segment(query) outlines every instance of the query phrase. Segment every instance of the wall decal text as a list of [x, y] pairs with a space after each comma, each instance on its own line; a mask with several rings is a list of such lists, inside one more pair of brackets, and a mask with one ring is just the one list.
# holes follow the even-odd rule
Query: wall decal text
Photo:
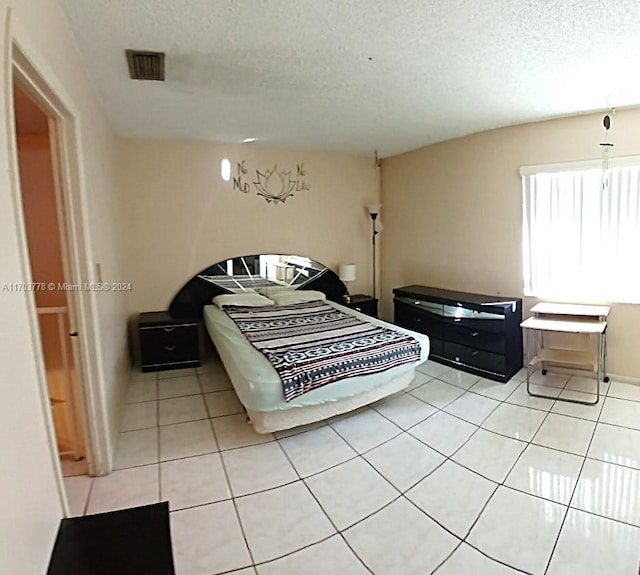
[[[264, 170], [255, 169], [256, 176], [253, 182], [257, 195], [262, 197], [269, 203], [283, 203], [296, 192], [308, 191], [312, 188], [306, 179], [307, 173], [303, 163], [298, 163], [296, 167], [295, 177], [292, 176], [292, 171], [280, 170], [275, 163], [272, 168]], [[236, 174], [233, 178], [232, 189], [247, 194], [250, 190], [250, 184], [247, 180], [248, 169], [245, 160], [236, 163]]]

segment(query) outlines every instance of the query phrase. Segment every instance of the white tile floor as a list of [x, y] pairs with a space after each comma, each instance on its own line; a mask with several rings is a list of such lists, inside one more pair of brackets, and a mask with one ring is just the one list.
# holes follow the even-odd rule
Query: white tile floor
[[[640, 558], [640, 386], [614, 382], [605, 387], [600, 404], [591, 408], [527, 396], [521, 371], [509, 384], [500, 384], [430, 362], [424, 363], [409, 390], [347, 416], [292, 431], [258, 436], [248, 424], [219, 360], [210, 359], [201, 368], [155, 374], [133, 373], [116, 454], [116, 471], [103, 478], [67, 478], [66, 483], [73, 514], [80, 515], [169, 500], [177, 575], [318, 575], [328, 573], [355, 575], [471, 574], [638, 575]], [[577, 377], [536, 374], [537, 389], [554, 395], [585, 393], [593, 383]]]

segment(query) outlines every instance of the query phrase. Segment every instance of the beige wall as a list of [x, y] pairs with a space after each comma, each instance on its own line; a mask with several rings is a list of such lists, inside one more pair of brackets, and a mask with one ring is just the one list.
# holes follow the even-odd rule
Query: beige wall
[[[124, 140], [120, 144], [121, 188], [128, 211], [121, 230], [127, 244], [128, 262], [126, 280], [134, 283], [129, 305], [131, 313], [166, 309], [177, 291], [196, 273], [222, 259], [255, 253], [295, 253], [313, 258], [336, 270], [340, 263], [354, 262], [357, 266], [357, 280], [349, 287], [352, 293], [371, 292], [370, 219], [364, 205], [378, 200], [377, 172], [373, 158], [337, 154], [271, 149], [247, 145], [239, 146], [177, 141]], [[284, 203], [270, 204], [257, 195], [252, 184], [250, 193], [242, 193], [220, 178], [220, 160], [225, 157], [231, 158], [236, 175], [236, 162], [245, 160], [247, 182], [255, 181], [255, 169], [268, 170], [275, 164], [296, 176], [296, 165], [303, 163], [310, 190], [297, 192]]]
[[[522, 266], [520, 166], [600, 158], [599, 144], [603, 137], [602, 114], [595, 114], [500, 129], [442, 143], [384, 160], [382, 170], [382, 199], [385, 228], [382, 255], [383, 314], [387, 319], [392, 317], [392, 289], [413, 283], [464, 291], [500, 295], [523, 296]], [[608, 331], [609, 373], [640, 379], [640, 356], [636, 351], [640, 328], [640, 306], [616, 304], [612, 308]], [[625, 110], [613, 115], [610, 136], [615, 145], [613, 156], [640, 154], [640, 110]], [[526, 301], [525, 313], [533, 302]]]
[[[0, 407], [0, 451], [6, 464], [0, 474], [0, 508], [4, 512], [0, 525], [0, 573], [40, 574], [45, 572], [63, 509], [57, 491], [56, 466], [49, 447], [44, 406], [40, 392], [41, 372], [36, 361], [38, 347], [36, 325], [29, 322], [33, 301], [31, 293], [0, 292], [0, 310], [4, 326], [0, 333], [0, 381], [2, 392]], [[0, 109], [8, 111], [11, 91], [8, 29], [47, 82], [79, 120], [78, 134], [81, 145], [80, 165], [84, 206], [89, 216], [87, 249], [89, 267], [98, 262], [102, 263], [105, 279], [120, 276], [118, 235], [114, 232], [119, 208], [114, 198], [115, 139], [93, 89], [85, 74], [66, 22], [56, 2], [52, 0], [0, 0]], [[95, 296], [95, 315], [98, 331], [97, 352], [100, 358], [95, 383], [106, 404], [105, 416], [110, 424], [109, 435], [114, 438], [117, 431], [118, 408], [126, 381], [125, 306], [122, 296], [99, 297]], [[0, 127], [0, 204], [0, 284], [30, 281], [30, 277], [20, 258], [24, 233], [15, 212], [20, 201], [12, 186], [10, 173], [13, 148], [12, 119], [6, 114]], [[11, 11], [11, 26], [6, 25]]]

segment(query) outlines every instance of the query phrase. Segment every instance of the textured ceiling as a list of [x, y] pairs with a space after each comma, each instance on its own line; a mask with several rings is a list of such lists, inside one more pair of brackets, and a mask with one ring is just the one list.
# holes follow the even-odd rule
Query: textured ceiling
[[[458, 136], [507, 125], [585, 112], [640, 104], [640, 2], [634, 0], [78, 0], [59, 0], [67, 15], [81, 51], [117, 132], [125, 137], [198, 139], [237, 143], [248, 137], [259, 138], [256, 144], [371, 154], [375, 148], [385, 157]], [[166, 83], [130, 81], [124, 51], [128, 48], [166, 52]]]

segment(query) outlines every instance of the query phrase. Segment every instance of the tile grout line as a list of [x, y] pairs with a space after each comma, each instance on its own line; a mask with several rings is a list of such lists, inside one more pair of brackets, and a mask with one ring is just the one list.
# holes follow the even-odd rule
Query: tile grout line
[[[467, 532], [465, 536], [460, 540], [490, 559], [507, 566], [512, 568], [514, 567], [499, 560], [497, 560], [490, 556], [467, 541], [467, 538], [470, 534], [474, 527], [477, 523], [484, 512], [500, 486], [502, 486], [508, 489], [512, 489], [504, 483], [507, 479], [522, 456], [523, 454], [532, 443], [531, 442], [540, 429], [551, 412], [551, 406], [550, 410], [545, 412], [546, 413], [535, 432], [532, 436], [531, 441], [523, 442], [527, 444], [517, 457], [502, 481], [498, 483], [491, 479], [484, 476], [452, 459], [451, 458], [466, 445], [477, 432], [479, 429], [483, 429], [485, 431], [491, 431], [485, 429], [481, 427], [484, 422], [498, 409], [499, 405], [498, 405], [478, 424], [472, 424], [477, 426], [475, 431], [469, 436], [465, 442], [458, 447], [447, 459], [449, 459], [454, 463], [461, 466], [469, 471], [482, 477], [496, 484], [495, 488], [492, 493], [483, 506], [475, 520], [470, 527]], [[412, 504], [441, 526], [442, 528], [451, 533], [456, 537], [460, 538], [448, 529], [442, 525], [436, 520], [410, 500], [407, 498]], [[443, 406], [442, 411], [447, 407], [462, 397], [460, 396]], [[526, 495], [534, 495], [529, 493], [523, 492], [519, 490], [514, 490], [520, 492]], [[521, 387], [520, 384], [507, 398], [511, 396], [517, 389]], [[545, 501], [550, 501], [541, 497], [540, 497], [536, 497]], [[565, 518], [568, 511], [569, 507], [567, 503], [567, 510], [565, 513]], [[498, 403], [507, 403], [505, 400]], [[465, 390], [470, 393], [470, 388]], [[565, 384], [569, 381], [570, 377]], [[456, 415], [450, 414], [450, 415], [454, 416]], [[513, 437], [508, 439], [514, 439]], [[532, 409], [530, 408], [524, 408], [527, 409]], [[553, 403], [555, 406], [555, 401]], [[424, 480], [423, 478], [420, 482]], [[518, 568], [514, 568], [518, 570]], [[595, 433], [595, 426], [594, 431]]]
[[[463, 419], [458, 416], [449, 413], [426, 402], [419, 398], [415, 398], [420, 401], [436, 409], [436, 411], [428, 416], [423, 420], [413, 425], [409, 428], [405, 429], [400, 428], [401, 430], [409, 435], [430, 449], [431, 449], [446, 459], [450, 459], [452, 458], [425, 443], [419, 438], [415, 436], [410, 433], [410, 429], [422, 423], [437, 413], [442, 412], [454, 418], [474, 426], [477, 428], [472, 435], [476, 432], [478, 428], [482, 429], [483, 431], [509, 439], [514, 441], [514, 438], [506, 435], [483, 428], [475, 424]], [[395, 435], [382, 443], [362, 452], [360, 455], [354, 448], [354, 453], [353, 457], [351, 457], [327, 468], [313, 473], [305, 477], [312, 477], [320, 474], [330, 470], [342, 464], [353, 460], [359, 456], [363, 456], [393, 440], [399, 437], [402, 434], [400, 433]], [[232, 451], [246, 448], [247, 447], [253, 447], [261, 444], [250, 444], [237, 447], [222, 449], [222, 450], [218, 448], [218, 451], [211, 451], [204, 453], [195, 455], [172, 458], [166, 461], [177, 461], [185, 459], [189, 459], [193, 457], [199, 457], [203, 455], [215, 453], [219, 453], [221, 454], [228, 451]], [[518, 441], [546, 449], [580, 457], [584, 457], [585, 456], [580, 456], [574, 453], [565, 451], [551, 447], [543, 446], [530, 442], [525, 442], [521, 440], [516, 440]], [[486, 477], [458, 462], [451, 460], [453, 462], [469, 471], [495, 483], [497, 483], [494, 480]], [[511, 487], [504, 485], [508, 488], [546, 501], [553, 501], [537, 495], [526, 492], [516, 488]], [[256, 491], [251, 493], [252, 494], [261, 493], [272, 490], [285, 485], [291, 484], [291, 482], [278, 486]], [[275, 440], [280, 441], [292, 437], [306, 433], [309, 431], [314, 431], [312, 430], [301, 431], [301, 432], [294, 435], [281, 438], [275, 438]], [[328, 423], [324, 424], [329, 427], [348, 445], [353, 449], [353, 447]], [[521, 407], [524, 409], [532, 409], [535, 411], [540, 411], [544, 413], [550, 414], [551, 412], [544, 411], [517, 405], [513, 404], [509, 404], [517, 407]], [[143, 467], [154, 464], [152, 463], [143, 464], [129, 467], [127, 468]], [[378, 413], [383, 417], [388, 420], [395, 425], [399, 427], [394, 421], [376, 411]], [[409, 488], [412, 488], [429, 475], [429, 473], [413, 485]], [[566, 415], [558, 414], [554, 414], [563, 417], [567, 417], [577, 419], [581, 419]], [[188, 423], [192, 421], [188, 421], [169, 425], [180, 425], [183, 423]], [[460, 398], [456, 398], [449, 403], [445, 405], [445, 407], [456, 401], [456, 400]], [[453, 455], [460, 449], [464, 446], [463, 444], [451, 455]], [[540, 428], [544, 422], [546, 417], [545, 417], [540, 425]], [[190, 508], [199, 506], [199, 505], [187, 507]], [[240, 497], [243, 497], [250, 494], [245, 494]], [[201, 420], [192, 420], [195, 421], [203, 421]], [[465, 443], [471, 438], [470, 436]], [[502, 401], [499, 403], [507, 403]], [[488, 418], [492, 412], [486, 417]], [[216, 418], [209, 418], [210, 420]], [[268, 443], [274, 440], [270, 440]], [[219, 416], [222, 417], [227, 417], [225, 416]], [[498, 408], [496, 407], [494, 410]], [[436, 470], [434, 469], [432, 472]]]
[[[247, 535], [241, 519], [235, 496], [233, 490], [226, 465], [222, 453], [218, 451], [221, 464], [231, 499], [237, 521], [240, 528], [247, 551], [249, 555], [251, 566], [255, 568], [255, 561], [252, 550], [249, 545]], [[219, 448], [220, 446], [211, 418], [209, 418], [209, 424], [217, 447]], [[208, 414], [208, 408], [205, 401], [205, 406]]]
[[577, 490], [583, 470], [587, 460], [587, 455], [589, 451], [595, 435], [600, 418], [608, 392], [610, 385], [607, 389], [607, 393], [602, 399], [603, 404], [596, 419], [596, 424], [592, 432], [591, 437], [581, 464], [580, 469], [576, 477], [576, 483], [573, 489], [567, 505], [567, 510], [564, 516], [550, 555], [544, 571], [544, 575], [546, 574], [550, 566], [563, 530], [567, 518], [571, 509], [580, 510], [571, 506], [572, 502]]
[[[410, 430], [424, 422], [428, 419], [435, 415], [439, 412], [442, 412], [465, 423], [479, 427], [485, 431], [512, 440], [516, 439], [510, 436], [481, 427], [482, 423], [481, 422], [480, 426], [472, 422], [470, 422], [457, 415], [444, 411], [444, 408], [439, 408], [425, 401], [421, 398], [416, 397], [412, 396], [426, 405], [433, 407], [436, 411], [428, 416], [422, 420], [405, 429], [400, 427], [396, 422], [386, 416], [375, 409], [375, 407], [370, 407], [377, 413], [386, 419], [391, 423], [397, 426], [402, 431], [409, 433], [410, 436], [419, 441], [424, 445], [437, 452], [445, 457], [447, 457], [444, 453], [440, 452], [436, 449], [423, 442], [418, 438], [410, 433]], [[534, 445], [562, 453], [566, 453], [570, 455], [576, 455], [574, 456], [585, 457], [575, 453], [556, 448], [543, 445], [536, 444], [531, 441], [527, 441], [526, 443]], [[362, 453], [363, 455], [391, 441], [399, 436], [401, 434], [398, 434], [386, 440], [382, 443], [371, 448], [367, 450]], [[583, 421], [594, 421], [592, 420], [588, 420], [570, 415], [554, 413], [554, 415], [561, 417], [566, 417], [576, 419]], [[524, 409], [531, 409], [535, 411], [540, 411], [547, 414], [553, 413], [546, 410], [538, 410], [534, 408], [522, 406], [517, 404], [508, 404], [517, 407], [521, 407]], [[227, 451], [231, 451], [237, 449], [241, 449], [252, 445], [248, 445], [246, 446], [241, 446], [232, 448], [222, 449], [224, 450], [218, 449], [220, 453]], [[198, 454], [200, 455], [177, 457], [167, 461], [173, 461], [190, 458], [191, 457], [196, 457], [203, 454]], [[179, 425], [195, 421], [200, 421], [205, 419], [199, 420], [191, 420], [183, 422], [168, 424], [163, 427], [175, 425]], [[282, 438], [276, 438], [277, 440], [284, 439], [305, 433], [312, 430], [299, 431], [301, 432], [293, 435]], [[603, 423], [602, 425], [610, 425], [624, 429], [634, 431], [634, 429], [622, 426], [618, 426], [614, 424], [607, 424]], [[237, 414], [226, 414], [222, 416], [210, 417], [207, 419], [216, 419], [220, 417], [226, 417], [232, 415], [239, 415]], [[444, 405], [447, 407], [459, 399], [464, 396], [461, 396]], [[324, 424], [332, 428], [344, 441], [344, 438], [333, 428], [329, 422]], [[310, 475], [309, 477], [330, 469], [336, 466], [331, 466], [331, 467], [316, 473]], [[494, 398], [489, 397], [489, 399], [492, 399], [501, 403], [508, 403], [504, 400], [497, 400]], [[129, 468], [146, 466], [150, 464], [142, 464], [129, 467]], [[355, 456], [347, 460], [343, 461], [344, 462], [348, 461], [355, 458], [358, 454], [357, 455], [357, 451]], [[464, 390], [472, 393], [471, 388]], [[621, 464], [615, 464], [624, 467], [628, 466]], [[601, 461], [595, 458], [588, 458], [598, 461]], [[126, 432], [120, 432], [123, 433], [131, 433], [131, 430]], [[145, 429], [139, 430], [132, 430], [135, 431], [141, 431]], [[512, 393], [513, 393], [518, 389], [516, 388]], [[636, 469], [632, 467], [627, 468], [632, 469]], [[214, 452], [208, 452], [206, 453], [216, 453]], [[476, 393], [476, 395], [482, 395], [477, 393]], [[522, 441], [521, 439], [516, 441]], [[339, 463], [335, 465], [341, 465]], [[144, 428], [147, 429], [152, 429], [150, 428]], [[494, 410], [498, 408], [496, 407]]]
[[[439, 452], [432, 447], [423, 442], [418, 438], [417, 438], [410, 433], [410, 429], [419, 425], [424, 422], [432, 416], [439, 412], [443, 412], [450, 416], [470, 424], [474, 425], [476, 428], [469, 438], [454, 452], [453, 451], [452, 456], [460, 450], [469, 440], [477, 431], [478, 429], [482, 429], [491, 433], [512, 439], [514, 439], [508, 436], [504, 436], [501, 434], [487, 430], [481, 427], [488, 417], [490, 417], [499, 406], [500, 405], [496, 405], [482, 421], [480, 424], [471, 423], [464, 419], [448, 412], [444, 411], [444, 407], [447, 407], [462, 397], [468, 392], [488, 398], [498, 402], [498, 404], [504, 403], [508, 403], [506, 400], [518, 390], [521, 386], [523, 382], [519, 382], [519, 384], [505, 399], [501, 400], [496, 400], [495, 398], [474, 392], [470, 389], [474, 386], [481, 380], [479, 378], [478, 382], [475, 382], [471, 387], [467, 388], [458, 388], [463, 390], [462, 395], [456, 398], [450, 402], [444, 405], [443, 408], [439, 408], [432, 405], [425, 401], [421, 398], [411, 395], [415, 398], [429, 406], [434, 407], [436, 411], [420, 421], [405, 429], [398, 424], [394, 421], [390, 419], [383, 414], [377, 411], [376, 407], [370, 407], [370, 409], [383, 417], [400, 429], [400, 433], [395, 435], [384, 442], [369, 449], [360, 453], [356, 452], [355, 456], [346, 461], [351, 461], [357, 457], [361, 457], [370, 466], [386, 481], [389, 483], [397, 490], [398, 489], [368, 461], [364, 456], [364, 455], [393, 440], [405, 433], [416, 439], [422, 443], [422, 444], [443, 456], [445, 458], [441, 464], [437, 466], [421, 479], [403, 492], [401, 491], [401, 495], [390, 502], [388, 505], [396, 501], [401, 497], [409, 490], [422, 481], [437, 469], [448, 459], [450, 459], [450, 456], [447, 456]], [[532, 441], [536, 434], [539, 432], [540, 428], [544, 423], [551, 412], [552, 407], [557, 403], [555, 400], [551, 408], [548, 410], [539, 410], [546, 412], [544, 417], [533, 436], [532, 440], [525, 442], [527, 445], [520, 454], [514, 463], [509, 470], [505, 478], [506, 479], [512, 471], [514, 466], [515, 466], [522, 455], [529, 445], [537, 445], [532, 443]], [[275, 436], [271, 441], [277, 441], [280, 448], [284, 453], [284, 450], [280, 442], [285, 439], [299, 435], [308, 431], [313, 431], [313, 429], [310, 430], [302, 431], [298, 433], [285, 437], [280, 438]], [[453, 534], [460, 542], [447, 558], [435, 569], [437, 570], [443, 565], [460, 546], [464, 540]], [[598, 424], [600, 424], [600, 413], [596, 420], [587, 451], [588, 452], [590, 447], [597, 428]], [[335, 429], [334, 429], [330, 423], [324, 424], [330, 427], [348, 446], [352, 447], [348, 441]], [[307, 478], [320, 474], [342, 464], [347, 462], [343, 461], [331, 467], [310, 475]], [[299, 480], [306, 484], [305, 479], [302, 478], [297, 470], [285, 452], [285, 455], [289, 461], [299, 478]], [[222, 460], [222, 455], [223, 451], [230, 451], [234, 449], [241, 449], [248, 446], [239, 446], [241, 447], [222, 450], [218, 450]], [[575, 419], [584, 419], [576, 416], [562, 414], [555, 414], [565, 417], [572, 417]], [[496, 489], [501, 485], [510, 489], [514, 489], [504, 485], [504, 481], [501, 483], [497, 483], [494, 492], [498, 490]], [[541, 499], [545, 501], [550, 501], [546, 499], [529, 493], [520, 492]], [[578, 478], [580, 474], [587, 458], [586, 454], [583, 458], [581, 470], [578, 476]], [[316, 500], [329, 520], [333, 524], [333, 523], [324, 510], [317, 499]], [[480, 513], [480, 515], [483, 513], [486, 506], [492, 497], [490, 497], [485, 504], [485, 505]], [[225, 474], [228, 486], [230, 487], [230, 482], [225, 469]], [[616, 427], [620, 427], [624, 429], [629, 429], [633, 430], [633, 428], [629, 428], [622, 426], [617, 426], [614, 424], [610, 424]], [[345, 530], [349, 529], [355, 525], [360, 522], [356, 522], [345, 529]], [[377, 511], [372, 514], [368, 516], [361, 520], [363, 521], [378, 512]], [[210, 413], [207, 405], [205, 400], [205, 407], [208, 414]], [[276, 489], [285, 485], [289, 485], [290, 484], [285, 484], [269, 489]], [[506, 565], [500, 561], [490, 558], [492, 560], [498, 563]], [[425, 385], [430, 382], [424, 382], [421, 386], [417, 386], [416, 389]], [[212, 422], [213, 418], [209, 416], [210, 425], [212, 426]], [[231, 497], [234, 501], [234, 508], [235, 506], [235, 501], [236, 497], [232, 495]], [[520, 406], [526, 409], [536, 409], [530, 407]], [[216, 437], [215, 432], [213, 429], [214, 437], [216, 440], [216, 444], [218, 443]], [[466, 469], [469, 469], [456, 462], [453, 462]], [[315, 500], [315, 497], [307, 485], [307, 487]], [[476, 550], [482, 554], [489, 557], [480, 550]], [[575, 490], [577, 487], [577, 481], [573, 491], [575, 494]], [[245, 543], [247, 544], [247, 548], [249, 549], [247, 541], [245, 535]], [[402, 392], [405, 393], [410, 394], [410, 391], [414, 391], [413, 390]], [[604, 403], [604, 398], [607, 397], [605, 393], [602, 397]], [[254, 493], [261, 493], [268, 490], [264, 490]], [[358, 559], [360, 559], [358, 555], [352, 550]], [[443, 382], [449, 385], [456, 386], [447, 382]], [[570, 380], [570, 379], [565, 383], [565, 388]], [[176, 459], [187, 459], [188, 457], [178, 458]], [[448, 532], [450, 532], [447, 529], [442, 526], [440, 526]], [[473, 473], [478, 473], [472, 470], [468, 470]], [[627, 401], [634, 401], [632, 400], [625, 400], [622, 398], [618, 398]], [[385, 508], [386, 506], [383, 506], [379, 511]], [[336, 527], [337, 532], [340, 534], [343, 532], [338, 531]], [[434, 378], [428, 381], [433, 381], [433, 379], [437, 379], [439, 378]], [[204, 392], [202, 392], [203, 398], [204, 402]], [[242, 525], [238, 515], [238, 520], [240, 521], [240, 525]], [[472, 525], [469, 531], [470, 532], [473, 527]], [[555, 451], [564, 452], [561, 450], [557, 450]], [[295, 553], [295, 551], [288, 554], [286, 555], [290, 555], [291, 553]], [[493, 480], [489, 480], [494, 483], [496, 483]], [[314, 543], [310, 545], [314, 545], [319, 542]], [[568, 511], [565, 515], [565, 521], [566, 517]], [[253, 566], [255, 571], [255, 563]], [[424, 513], [429, 517], [429, 514]], [[253, 494], [246, 494], [251, 496]], [[572, 493], [572, 497], [570, 500], [574, 497]], [[471, 544], [470, 546], [475, 549]], [[547, 449], [553, 449], [552, 447]], [[519, 491], [517, 488], [515, 491]], [[196, 457], [194, 456], [188, 456], [191, 457]], [[608, 388], [607, 390], [607, 391], [611, 388]], [[513, 403], [509, 405], [514, 405]], [[183, 421], [179, 423], [184, 423]], [[585, 513], [590, 513], [589, 511]], [[616, 519], [612, 521], [617, 521]], [[560, 533], [562, 529], [562, 525], [561, 528]], [[569, 505], [566, 506], [569, 508]], [[563, 390], [565, 389], [563, 386]], [[160, 427], [158, 424], [158, 428]], [[477, 474], [481, 476], [481, 474]], [[237, 507], [236, 512], [237, 514]], [[333, 535], [329, 536], [332, 537]], [[564, 519], [563, 522], [564, 525]], [[244, 530], [243, 533], [244, 536]]]
[[[401, 496], [420, 512], [438, 525], [444, 530], [455, 538], [458, 539], [459, 543], [449, 556], [435, 569], [439, 569], [451, 556], [456, 549], [460, 547], [464, 543], [468, 545], [485, 556], [486, 557], [491, 560], [509, 567], [512, 568], [512, 566], [495, 559], [491, 557], [479, 549], [478, 549], [466, 541], [466, 539], [473, 528], [473, 527], [477, 522], [484, 511], [489, 502], [501, 484], [497, 483], [491, 479], [487, 478], [468, 468], [451, 459], [451, 457], [461, 449], [471, 438], [479, 429], [483, 429], [485, 431], [490, 431], [480, 427], [493, 413], [500, 406], [497, 405], [485, 416], [479, 424], [470, 423], [465, 420], [454, 415], [444, 411], [444, 409], [465, 395], [465, 393], [471, 390], [468, 388], [464, 390], [462, 395], [456, 398], [445, 404], [442, 408], [438, 408], [435, 406], [437, 410], [446, 413], [451, 416], [471, 424], [475, 426], [476, 428], [467, 439], [464, 443], [459, 446], [450, 456], [448, 456], [439, 452], [445, 459], [437, 466], [421, 479], [417, 482], [407, 489], [403, 491]], [[491, 482], [495, 484], [494, 490], [483, 506], [475, 520], [470, 527], [464, 537], [461, 537], [442, 524], [423, 509], [416, 504], [410, 499], [406, 495], [410, 490], [423, 481], [432, 474], [443, 465], [447, 460], [466, 469], [473, 474], [478, 475]], [[429, 446], [418, 438], [414, 438], [417, 439], [427, 447], [433, 450], [433, 448]], [[429, 405], [433, 405], [425, 401], [420, 398], [416, 398]], [[406, 433], [414, 437], [413, 435], [409, 434], [408, 430], [402, 430]], [[454, 385], [447, 382], [443, 382], [450, 385]], [[426, 382], [424, 385], [428, 384], [430, 382]], [[430, 415], [427, 419], [433, 415], [436, 413]], [[498, 401], [498, 403], [506, 403]], [[517, 567], [516, 570], [521, 571]], [[523, 450], [520, 455], [524, 452], [524, 448]], [[516, 392], [514, 390], [512, 393]], [[515, 464], [517, 462], [517, 458]], [[369, 515], [372, 516], [373, 514]]]
[[[504, 562], [493, 558], [485, 552], [479, 549], [469, 542], [467, 540], [479, 520], [500, 487], [504, 487], [506, 489], [512, 489], [526, 495], [535, 496], [533, 494], [514, 489], [507, 485], [505, 483], [522, 456], [531, 444], [531, 442], [523, 442], [527, 444], [518, 455], [501, 482], [497, 483], [496, 487], [483, 506], [480, 512], [470, 527], [463, 541], [484, 555], [498, 562], [518, 570], [520, 569]], [[539, 425], [536, 431], [532, 436], [532, 440], [540, 429], [549, 415], [550, 411], [549, 410]], [[541, 497], [537, 497], [545, 501], [550, 501]], [[486, 480], [494, 481], [490, 479], [485, 477]], [[468, 470], [472, 472], [477, 473], [470, 469]], [[553, 504], [558, 502], [552, 501]], [[522, 571], [526, 573], [523, 569]]]
[[[477, 395], [482, 395], [489, 398], [504, 404], [511, 405], [515, 407], [518, 407], [548, 414], [552, 414], [559, 417], [564, 417], [578, 420], [596, 424], [597, 422], [593, 420], [584, 418], [577, 416], [554, 412], [550, 411], [556, 403], [556, 401], [553, 397], [549, 399], [554, 399], [551, 407], [547, 410], [532, 407], [528, 406], [524, 406], [520, 404], [509, 403], [507, 399], [516, 392], [518, 388], [514, 389], [504, 400], [499, 400], [489, 396], [485, 396], [476, 392], [473, 392], [471, 387], [466, 391], [468, 391]], [[412, 395], [410, 391], [406, 392], [407, 393], [426, 404], [431, 406], [438, 410], [443, 412], [448, 415], [469, 424], [478, 426], [474, 423], [464, 419], [457, 415], [451, 413], [444, 410], [444, 407], [448, 407], [452, 403], [463, 396], [457, 398], [451, 402], [447, 403], [443, 408], [439, 408], [432, 404], [430, 404], [423, 399]], [[530, 442], [526, 442], [537, 446], [546, 448], [551, 450], [578, 456], [578, 457], [582, 457], [582, 456], [573, 452], [567, 451], [554, 447], [534, 443]], [[481, 429], [490, 433], [511, 439], [517, 439], [512, 437], [499, 432], [498, 432], [484, 428]], [[640, 431], [635, 429], [636, 428], [631, 428], [614, 424], [605, 423], [601, 423], [601, 425], [610, 425], [616, 427], [633, 431]], [[426, 418], [422, 421], [411, 426], [406, 431], [410, 433], [411, 429], [419, 425], [437, 413], [433, 413]], [[623, 464], [618, 464], [625, 467], [628, 467]], [[521, 384], [517, 387], [520, 387], [523, 382], [518, 382]], [[417, 437], [412, 435], [414, 437], [419, 440], [421, 440]], [[629, 467], [631, 469], [635, 469], [637, 468]], [[539, 430], [539, 428], [536, 432], [536, 435]], [[424, 385], [430, 382], [426, 382]], [[430, 446], [432, 449], [436, 449]], [[589, 459], [595, 459], [594, 457]], [[545, 418], [546, 421], [546, 415]], [[535, 440], [535, 434], [534, 437]]]
[[464, 543], [461, 539], [458, 543], [454, 548], [446, 557], [446, 558], [441, 561], [430, 573], [430, 575], [435, 575], [437, 571], [447, 563], [451, 558], [461, 547]]
[[[467, 541], [467, 539], [474, 527], [477, 523], [484, 512], [489, 503], [497, 491], [504, 481], [499, 483], [476, 472], [477, 471], [472, 470], [452, 459], [455, 454], [463, 448], [480, 429], [484, 431], [490, 431], [480, 427], [498, 408], [502, 403], [506, 403], [506, 401], [500, 401], [498, 405], [491, 410], [482, 420], [479, 424], [473, 424], [476, 428], [466, 440], [449, 456], [444, 456], [446, 457], [445, 461], [451, 461], [453, 464], [458, 465], [472, 473], [480, 476], [494, 484], [495, 484], [493, 491], [478, 513], [477, 516], [468, 529], [464, 537], [461, 537], [451, 531], [430, 515], [411, 500], [406, 496], [406, 491], [404, 495], [407, 500], [419, 510], [432, 520], [436, 522], [440, 527], [444, 529], [455, 537], [460, 540], [460, 545], [464, 544], [468, 545], [472, 548], [479, 552], [486, 557], [491, 560], [501, 564], [520, 571], [519, 569], [512, 566], [508, 564], [496, 559], [490, 556]], [[518, 456], [509, 470], [505, 478], [506, 479], [524, 451], [526, 450], [526, 446]], [[442, 411], [444, 411], [444, 407], [450, 405], [459, 398], [457, 398], [450, 402], [443, 407]], [[543, 420], [540, 425], [541, 426], [546, 416]], [[424, 478], [419, 482], [418, 483], [424, 480]], [[469, 392], [469, 389], [465, 390]], [[515, 389], [512, 393], [515, 393]], [[438, 565], [438, 570], [440, 567]], [[414, 485], [412, 488], [416, 486]]]
[[[275, 438], [280, 449], [298, 477], [298, 480], [302, 482], [311, 496], [316, 502], [319, 507], [336, 532], [329, 537], [321, 541], [311, 544], [314, 545], [323, 542], [336, 535], [340, 536], [343, 541], [351, 551], [356, 558], [371, 575], [376, 575], [365, 563], [348, 542], [340, 529], [339, 530], [331, 518], [309, 486], [301, 475], [286, 451], [281, 444], [279, 439]], [[351, 445], [334, 430], [333, 431], [353, 449]], [[359, 455], [356, 450], [357, 456], [347, 461], [355, 460]], [[287, 554], [290, 555], [296, 552], [296, 551]], [[336, 467], [339, 463], [331, 468]], [[308, 477], [312, 477], [315, 475], [307, 476]]]
[[[455, 538], [462, 543], [463, 541], [460, 537], [451, 531], [416, 505], [409, 499], [404, 494], [425, 479], [443, 465], [447, 459], [446, 455], [444, 460], [418, 481], [407, 489], [403, 491], [400, 490], [394, 485], [371, 464], [363, 455], [370, 452], [400, 436], [403, 433], [409, 433], [400, 427], [400, 433], [380, 444], [373, 447], [362, 453], [360, 453], [328, 422], [327, 425], [350, 447], [354, 450], [356, 456], [346, 461], [339, 463], [332, 467], [311, 475], [306, 478], [300, 478], [320, 507], [338, 534], [340, 534], [345, 542], [360, 561], [364, 564], [362, 560], [344, 537], [343, 532], [348, 530], [372, 517], [387, 507], [391, 505], [400, 499], [404, 499], [411, 505]], [[355, 460], [358, 456], [361, 458], [394, 489], [399, 492], [399, 495], [375, 511], [369, 514], [348, 526], [343, 530], [338, 530], [335, 524], [304, 479], [319, 475], [344, 463]], [[300, 477], [299, 473], [285, 451], [285, 455], [294, 469], [296, 473]], [[459, 398], [457, 398], [445, 405], [448, 405]], [[321, 542], [321, 541], [308, 545], [311, 546]], [[292, 552], [286, 555], [290, 555], [300, 550]], [[390, 422], [399, 427], [394, 421]], [[429, 448], [434, 449], [424, 444], [422, 444]], [[371, 572], [367, 566], [364, 567]], [[283, 452], [285, 450], [280, 446]], [[277, 489], [277, 487], [270, 489]], [[489, 417], [490, 413], [486, 416]], [[472, 473], [476, 473], [470, 470]]]
[[[158, 492], [158, 499], [161, 503], [162, 499], [162, 472], [161, 451], [160, 428], [160, 403], [158, 399], [156, 406], [156, 418], [157, 424], [156, 428], [157, 454]], [[159, 377], [157, 377], [156, 382], [156, 395], [159, 399], [160, 389]]]
[[89, 506], [90, 501], [93, 491], [95, 481], [95, 477], [91, 477], [91, 480], [88, 492], [84, 503], [82, 512], [81, 516], [83, 516], [87, 515], [87, 513]]

